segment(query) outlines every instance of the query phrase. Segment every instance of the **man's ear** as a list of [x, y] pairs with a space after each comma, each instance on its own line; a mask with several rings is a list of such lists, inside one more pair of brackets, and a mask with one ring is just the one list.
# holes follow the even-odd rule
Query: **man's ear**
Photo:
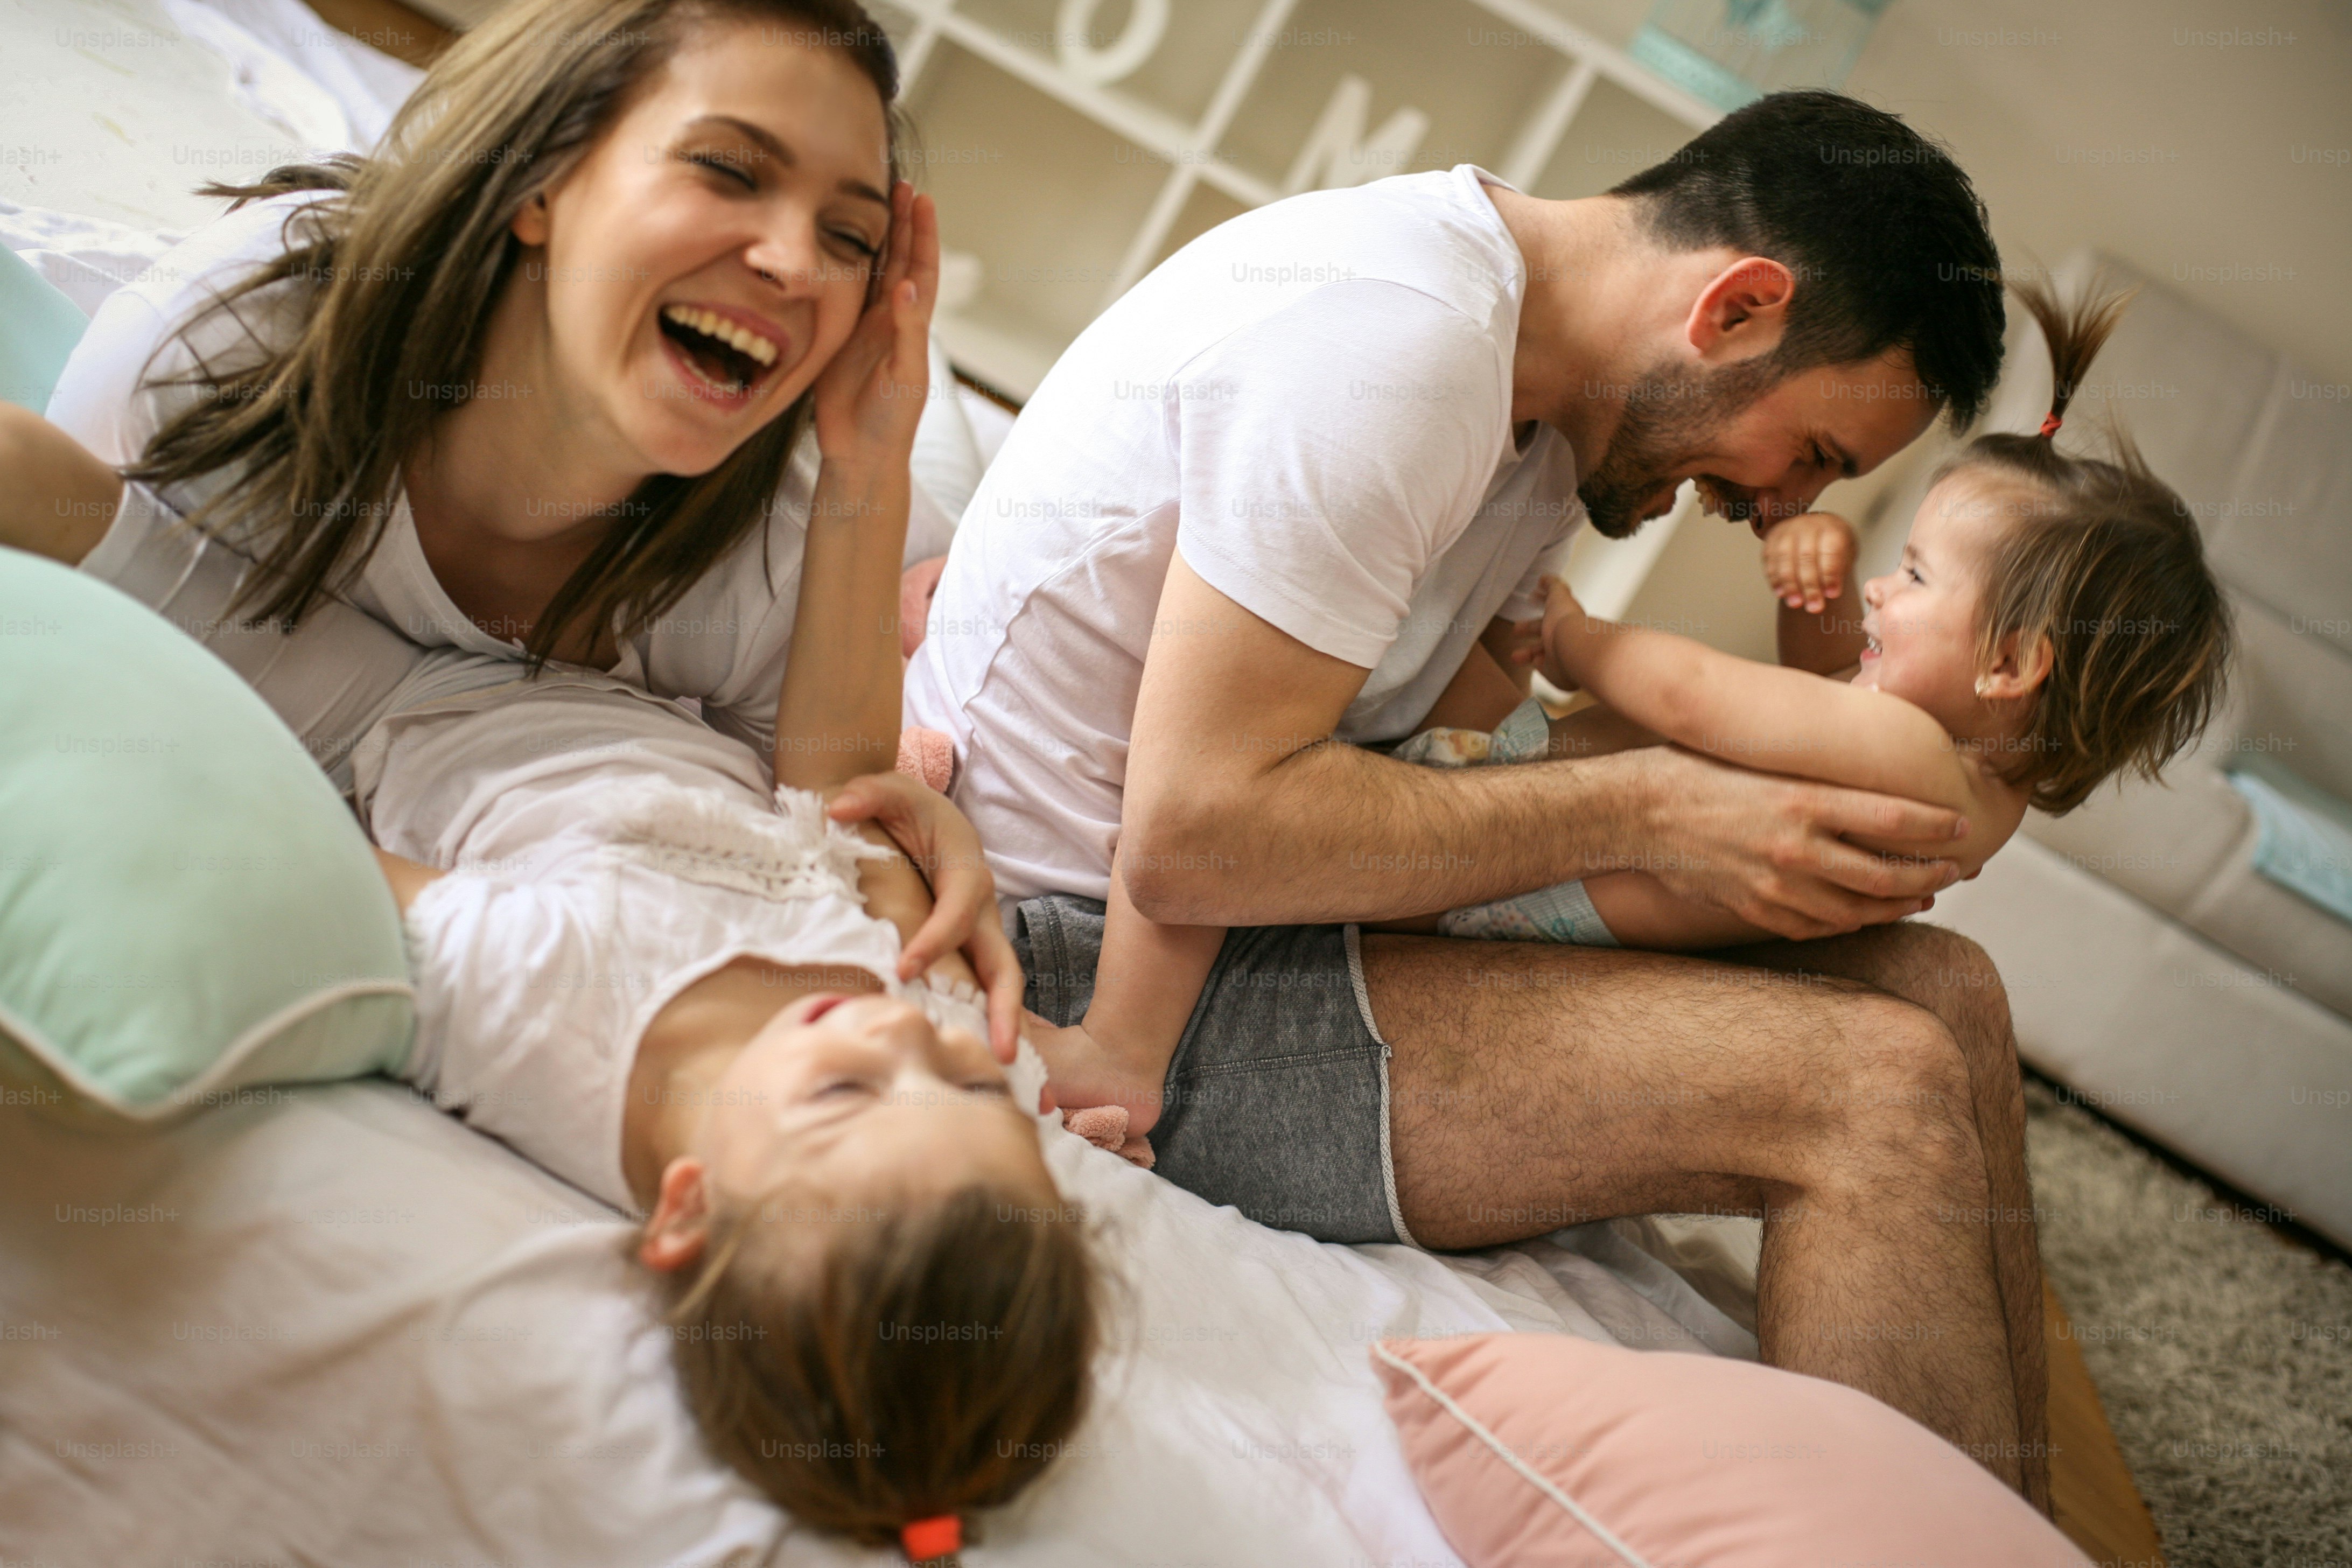
[[2030, 649], [2021, 653], [2021, 634], [2013, 634], [2004, 641], [1992, 666], [1979, 676], [1975, 687], [1979, 696], [1991, 702], [2012, 700], [2032, 696], [2045, 683], [2053, 668], [2054, 656], [2052, 642], [2047, 637], [2035, 637]]
[[1768, 353], [1779, 344], [1784, 328], [1786, 310], [1795, 290], [1795, 278], [1787, 267], [1766, 257], [1748, 256], [1734, 261], [1703, 288], [1685, 321], [1685, 338], [1703, 359], [1713, 361], [1743, 358], [1749, 353]]
[[661, 1174], [655, 1208], [641, 1237], [637, 1257], [646, 1267], [657, 1272], [667, 1273], [693, 1263], [705, 1250], [711, 1218], [707, 1170], [698, 1159], [682, 1155], [669, 1163]]

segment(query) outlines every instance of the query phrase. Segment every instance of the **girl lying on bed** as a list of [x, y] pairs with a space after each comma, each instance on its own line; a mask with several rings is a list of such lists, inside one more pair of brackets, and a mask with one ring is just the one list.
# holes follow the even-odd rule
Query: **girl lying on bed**
[[[1043, 1172], [1033, 1127], [1003, 1090], [1022, 986], [967, 828], [944, 802], [887, 781], [850, 788], [832, 807], [927, 856], [940, 907], [904, 858], [872, 858], [801, 794], [887, 766], [898, 734], [898, 591], [938, 248], [930, 205], [895, 182], [890, 46], [852, 0], [520, 0], [451, 47], [363, 163], [281, 172], [100, 310], [58, 388], [54, 426], [0, 409], [0, 541], [81, 565], [166, 613], [250, 680], [415, 868], [393, 864], [426, 991], [419, 1073], [441, 1100], [647, 1223], [639, 1256], [674, 1285], [679, 1369], [715, 1448], [804, 1521], [933, 1557], [961, 1511], [1003, 1500], [1038, 1472], [1078, 1415], [1094, 1328], [1086, 1254]], [[987, 986], [992, 1057], [956, 988]]]
[[[1952, 855], [1972, 877], [2034, 807], [2063, 814], [2121, 769], [2151, 776], [2199, 735], [2220, 700], [2230, 640], [2227, 616], [2189, 509], [2125, 446], [2116, 462], [2067, 457], [2052, 444], [2068, 404], [2126, 300], [2089, 298], [2070, 311], [2040, 289], [2021, 290], [2052, 353], [2055, 396], [2039, 436], [1981, 436], [1945, 466], [1920, 504], [1897, 570], [1852, 592], [1853, 532], [1841, 520], [1818, 512], [1781, 521], [1766, 534], [1767, 572], [1782, 598], [1781, 666], [1754, 664], [1677, 636], [1587, 617], [1564, 584], [1551, 581], [1540, 646], [1552, 678], [1600, 700], [1557, 730], [1479, 647], [1431, 715], [1438, 726], [1398, 748], [1405, 759], [1458, 766], [1675, 743], [1748, 767], [1933, 802], [1960, 811], [1968, 825]], [[1062, 1105], [1122, 1104], [1138, 1135], [1156, 1121], [1166, 1068], [1224, 934], [1219, 929], [1158, 927], [1133, 910], [1115, 866], [1098, 983], [1086, 1019], [1069, 1030], [1031, 1022]], [[1461, 936], [1692, 951], [1767, 940], [1771, 935], [1712, 906], [1680, 898], [1646, 871], [1627, 868], [1396, 927]]]
[[[953, 1557], [965, 1514], [1005, 1502], [1046, 1468], [1082, 1416], [1097, 1331], [1097, 1287], [1083, 1229], [1045, 1172], [1034, 1121], [1005, 1081], [1013, 1039], [981, 1012], [982, 976], [1003, 1016], [1021, 986], [971, 826], [940, 796], [898, 776], [856, 777], [898, 739], [899, 658], [891, 617], [906, 513], [866, 519], [819, 564], [813, 548], [774, 705], [785, 739], [769, 760], [674, 700], [595, 671], [442, 649], [404, 663], [378, 721], [350, 751], [354, 798], [404, 917], [419, 1024], [403, 1075], [470, 1123], [643, 1223], [635, 1255], [662, 1281], [680, 1383], [714, 1450], [803, 1521], [928, 1561]], [[115, 476], [52, 426], [14, 416], [0, 422], [0, 470], [24, 505], [0, 521], [0, 543], [37, 543], [24, 525]], [[875, 370], [902, 411], [920, 405], [925, 357], [920, 331], [893, 342]], [[313, 606], [305, 625], [329, 637], [349, 636], [361, 612], [331, 600]], [[898, 852], [847, 830], [877, 825], [929, 868], [939, 899]]]
[[[1062, 1449], [1081, 1416], [1096, 1335], [1096, 1288], [1083, 1228], [1045, 1171], [1031, 1105], [1016, 1103], [969, 987], [901, 980], [901, 928], [922, 924], [928, 900], [858, 894], [859, 862], [882, 852], [845, 830], [810, 790], [769, 785], [757, 754], [670, 703], [585, 671], [519, 681], [508, 662], [454, 654], [420, 671], [359, 760], [359, 802], [404, 914], [418, 998], [417, 1040], [404, 1075], [448, 1109], [604, 1201], [643, 1217], [635, 1255], [661, 1279], [683, 1390], [714, 1450], [803, 1521], [927, 1560], [950, 1554], [963, 1515], [1008, 1501]], [[978, 840], [952, 805], [918, 784], [889, 775], [850, 782], [834, 814], [889, 816], [940, 864], [978, 868]], [[835, 669], [819, 650], [796, 649], [786, 683]]]

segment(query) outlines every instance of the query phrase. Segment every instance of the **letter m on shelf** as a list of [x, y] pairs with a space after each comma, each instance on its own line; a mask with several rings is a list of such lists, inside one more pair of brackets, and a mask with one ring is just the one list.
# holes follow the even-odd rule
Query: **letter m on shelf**
[[1401, 107], [1367, 136], [1372, 92], [1369, 80], [1351, 73], [1344, 75], [1296, 158], [1283, 187], [1286, 195], [1312, 188], [1329, 189], [1351, 186], [1371, 179], [1402, 172], [1429, 126], [1428, 115], [1414, 107]]

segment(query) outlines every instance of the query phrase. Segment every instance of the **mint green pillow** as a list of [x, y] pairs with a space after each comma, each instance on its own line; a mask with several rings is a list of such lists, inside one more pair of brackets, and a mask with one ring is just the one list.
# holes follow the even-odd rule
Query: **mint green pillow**
[[406, 1059], [415, 1017], [399, 915], [360, 826], [324, 774], [265, 702], [194, 640], [121, 592], [41, 557], [0, 548], [0, 1079], [11, 1080], [0, 1102], [54, 1106], [70, 1099], [142, 1121], [235, 1098], [248, 1086], [395, 1071]]
[[74, 302], [12, 251], [0, 245], [0, 399], [42, 413], [71, 353], [88, 326], [88, 320]]

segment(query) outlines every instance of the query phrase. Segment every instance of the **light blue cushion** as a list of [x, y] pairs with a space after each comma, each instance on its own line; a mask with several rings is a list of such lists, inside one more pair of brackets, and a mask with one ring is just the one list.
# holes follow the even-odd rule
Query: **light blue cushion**
[[413, 1000], [399, 915], [360, 826], [295, 736], [235, 674], [181, 631], [118, 590], [40, 557], [0, 548], [0, 1069], [16, 1101], [73, 1099], [134, 1120], [154, 1120], [262, 1082], [336, 1079], [398, 1068], [413, 1033]]
[[2246, 764], [2230, 772], [2229, 780], [2249, 805], [2259, 829], [2252, 861], [2255, 870], [2347, 921], [2352, 921], [2352, 806], [2281, 768]]
[[42, 413], [71, 352], [89, 324], [80, 309], [15, 253], [0, 246], [0, 399]]

